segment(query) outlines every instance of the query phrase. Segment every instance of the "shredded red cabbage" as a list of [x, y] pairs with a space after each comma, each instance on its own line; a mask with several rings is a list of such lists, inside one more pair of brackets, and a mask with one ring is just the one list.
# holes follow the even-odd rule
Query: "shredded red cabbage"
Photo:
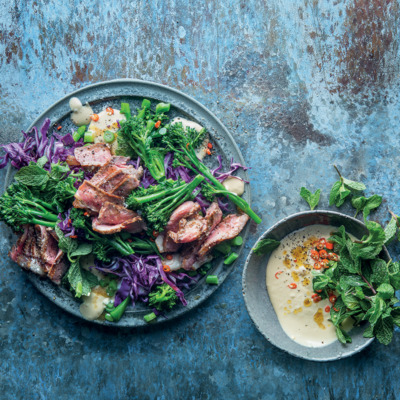
[[[221, 182], [222, 182], [227, 178], [233, 175], [234, 172], [241, 168], [246, 171], [250, 168], [237, 163], [234, 163], [232, 157], [230, 165], [230, 171], [222, 173], [218, 172], [222, 167], [222, 158], [219, 154], [217, 157], [219, 163], [218, 167], [211, 171], [214, 177]], [[235, 176], [235, 178], [239, 179], [245, 182], [245, 183], [249, 183], [250, 182], [246, 181], [239, 177]]]
[[[19, 170], [21, 168], [28, 165], [31, 161], [35, 162], [41, 157], [46, 156], [48, 160], [45, 167], [48, 171], [51, 163], [56, 163], [59, 161], [65, 161], [68, 155], [73, 155], [75, 148], [83, 145], [83, 139], [77, 142], [74, 141], [70, 133], [64, 136], [58, 135], [55, 131], [50, 139], [47, 137], [51, 123], [50, 119], [46, 118], [39, 131], [35, 126], [27, 133], [23, 131], [24, 139], [22, 143], [12, 143], [0, 146], [5, 150], [5, 155], [0, 158], [0, 168], [4, 168], [10, 160], [12, 166]], [[58, 140], [54, 141], [56, 137]]]
[[110, 264], [105, 265], [97, 260], [95, 261], [96, 269], [104, 273], [114, 275], [121, 278], [121, 283], [115, 297], [114, 307], [119, 304], [129, 295], [132, 299], [132, 306], [138, 301], [148, 304], [148, 295], [155, 287], [165, 282], [174, 289], [183, 306], [187, 305], [182, 289], [188, 289], [193, 283], [197, 282], [198, 277], [191, 277], [184, 273], [179, 273], [173, 272], [168, 274], [164, 272], [160, 257], [156, 255], [138, 255], [134, 254], [129, 256], [114, 258]]
[[76, 233], [74, 226], [73, 228], [72, 222], [70, 218], [70, 215], [71, 209], [68, 209], [64, 214], [64, 218], [61, 212], [58, 216], [58, 219], [61, 221], [57, 224], [66, 237], [72, 236], [77, 234]]

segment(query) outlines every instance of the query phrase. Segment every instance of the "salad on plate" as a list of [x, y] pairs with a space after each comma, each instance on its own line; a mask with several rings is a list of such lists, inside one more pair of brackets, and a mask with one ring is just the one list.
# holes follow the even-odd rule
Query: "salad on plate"
[[[71, 119], [77, 128], [63, 136], [62, 126], [52, 125], [50, 120], [46, 119], [40, 129], [34, 128], [23, 136], [23, 142], [4, 145], [5, 154], [0, 161], [0, 169], [10, 164], [17, 170], [13, 182], [0, 198], [0, 217], [19, 237], [9, 253], [11, 259], [25, 269], [68, 288], [82, 302], [80, 309], [82, 316], [89, 320], [102, 319], [118, 323], [128, 306], [145, 303], [150, 311], [144, 318], [146, 322], [152, 321], [178, 304], [186, 305], [185, 293], [205, 275], [207, 284], [218, 284], [218, 276], [212, 274], [212, 258], [224, 256], [224, 264], [232, 264], [238, 256], [234, 249], [243, 243], [240, 233], [251, 218], [258, 224], [262, 221], [242, 197], [245, 181], [233, 174], [238, 170], [247, 168], [232, 160], [227, 171], [223, 173], [222, 157], [216, 154], [209, 133], [197, 123], [181, 118], [169, 119], [170, 104], [158, 103], [153, 109], [150, 100], [144, 99], [140, 108], [132, 112], [128, 103], [121, 103], [120, 111], [110, 106], [96, 115], [88, 104], [84, 105], [76, 98], [70, 98]], [[212, 170], [204, 162], [205, 157], [215, 158], [219, 165]]]

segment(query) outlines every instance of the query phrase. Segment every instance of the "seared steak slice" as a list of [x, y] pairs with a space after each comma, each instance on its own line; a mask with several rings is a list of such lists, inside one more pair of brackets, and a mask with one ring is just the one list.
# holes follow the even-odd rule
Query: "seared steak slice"
[[79, 162], [82, 167], [100, 167], [108, 163], [111, 159], [111, 153], [109, 148], [106, 144], [102, 143], [93, 144], [93, 145], [78, 147], [74, 150], [75, 159]]
[[57, 263], [51, 266], [49, 269], [47, 273], [48, 277], [55, 283], [58, 285], [61, 283], [61, 280], [64, 275], [67, 271], [68, 269], [68, 265], [62, 260]]
[[101, 224], [111, 225], [118, 224], [122, 223], [129, 219], [135, 218], [138, 214], [135, 212], [115, 203], [105, 202], [101, 208], [99, 212], [98, 221]]
[[140, 182], [136, 178], [131, 175], [129, 175], [125, 174], [125, 178], [109, 192], [115, 195], [125, 197], [129, 195], [132, 191], [133, 190], [139, 186]]
[[188, 218], [193, 215], [198, 213], [201, 208], [199, 204], [191, 201], [186, 201], [179, 206], [172, 214], [166, 227], [167, 231], [177, 232], [179, 229], [179, 221], [183, 218]]
[[221, 222], [223, 214], [217, 202], [213, 202], [209, 207], [206, 212], [205, 218], [207, 225], [207, 229], [205, 233], [205, 237], [206, 236], [215, 229], [216, 226]]
[[230, 214], [224, 218], [222, 222], [218, 224], [216, 228], [211, 232], [205, 241], [202, 245], [198, 253], [199, 257], [203, 257], [207, 253], [215, 246], [223, 241], [232, 239], [238, 235], [242, 230], [246, 224], [249, 219], [248, 215], [244, 214], [239, 215], [235, 214]]
[[196, 214], [188, 219], [182, 218], [179, 222], [179, 228], [177, 232], [168, 231], [167, 233], [170, 238], [176, 243], [185, 243], [192, 242], [199, 239], [207, 229], [207, 224], [205, 218], [199, 215], [200, 214]]
[[98, 188], [88, 181], [85, 181], [79, 188], [75, 195], [75, 200], [73, 204], [74, 207], [79, 208], [88, 209], [95, 212], [99, 212], [103, 204], [107, 201], [119, 205], [123, 205], [123, 198], [106, 192]]
[[123, 223], [111, 225], [107, 224], [103, 224], [99, 223], [99, 219], [97, 217], [93, 218], [92, 224], [93, 230], [102, 234], [111, 234], [119, 232], [123, 230], [128, 230], [132, 233], [140, 232], [143, 228], [143, 219], [139, 216], [130, 219], [123, 222]]
[[178, 251], [180, 249], [181, 245], [180, 243], [176, 243], [170, 238], [166, 232], [161, 232], [157, 237], [155, 241], [155, 242], [160, 253], [164, 253], [166, 252], [170, 253], [174, 253]]

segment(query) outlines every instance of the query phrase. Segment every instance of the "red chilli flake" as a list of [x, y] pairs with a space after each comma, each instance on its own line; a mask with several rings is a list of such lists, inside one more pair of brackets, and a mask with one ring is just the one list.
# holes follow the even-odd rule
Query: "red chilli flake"
[[291, 289], [296, 289], [297, 288], [297, 284], [296, 283], [292, 283], [287, 286]]
[[278, 275], [282, 274], [283, 272], [284, 271], [279, 271], [275, 274], [275, 278], [278, 279], [279, 279]]
[[57, 125], [57, 130], [61, 130], [62, 128], [62, 126], [60, 124], [58, 127]]
[[330, 306], [326, 306], [325, 308], [325, 312], [328, 312], [326, 313], [330, 312]]

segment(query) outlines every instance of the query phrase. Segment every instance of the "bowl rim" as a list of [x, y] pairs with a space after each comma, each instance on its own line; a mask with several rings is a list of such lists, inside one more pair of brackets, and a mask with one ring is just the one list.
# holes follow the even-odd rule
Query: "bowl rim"
[[[265, 339], [279, 349], [293, 356], [306, 360], [320, 362], [324, 362], [333, 361], [349, 357], [359, 352], [369, 346], [375, 338], [366, 339], [365, 342], [354, 349], [341, 354], [337, 354], [331, 357], [323, 357], [319, 358], [314, 356], [309, 356], [296, 353], [280, 345], [270, 338], [258, 325], [257, 318], [250, 305], [246, 295], [248, 290], [247, 279], [247, 274], [250, 267], [251, 259], [255, 256], [253, 249], [261, 240], [269, 236], [276, 228], [290, 220], [306, 215], [327, 215], [349, 219], [357, 224], [366, 228], [366, 225], [360, 220], [346, 214], [330, 210], [309, 210], [292, 214], [280, 220], [274, 224], [263, 233], [260, 236], [254, 244], [247, 257], [245, 263], [242, 276], [242, 293], [247, 311], [251, 319], [258, 331], [262, 334]], [[385, 258], [390, 259], [390, 255], [386, 247], [384, 245], [382, 249]], [[313, 349], [313, 348], [297, 344], [305, 349]]]

